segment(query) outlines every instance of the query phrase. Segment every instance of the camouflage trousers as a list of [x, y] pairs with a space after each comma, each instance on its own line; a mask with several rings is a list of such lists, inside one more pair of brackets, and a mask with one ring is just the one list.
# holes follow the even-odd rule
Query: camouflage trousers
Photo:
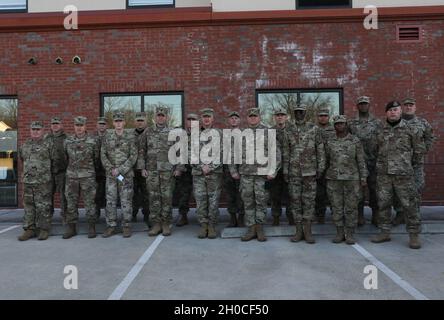
[[150, 216], [151, 220], [155, 223], [171, 223], [172, 217], [172, 202], [173, 188], [174, 180], [172, 172], [168, 171], [148, 171], [147, 181], [147, 188], [149, 196], [149, 202]]
[[[325, 217], [326, 211], [327, 206], [330, 204], [328, 191], [327, 188], [328, 181], [324, 178], [326, 177], [322, 177], [318, 179], [317, 180], [315, 207], [315, 213], [317, 217]], [[358, 185], [358, 190], [360, 190], [360, 188]]]
[[52, 213], [54, 213], [54, 197], [56, 193], [60, 193], [60, 201], [61, 215], [64, 219], [66, 217], [67, 209], [67, 203], [65, 195], [65, 194], [66, 175], [64, 171], [63, 173], [59, 173], [53, 176], [53, 182], [52, 187], [53, 185], [52, 196]]
[[217, 173], [213, 173], [208, 175], [193, 175], [193, 185], [194, 197], [196, 201], [196, 211], [199, 224], [206, 223], [216, 225], [218, 220], [219, 214], [219, 200], [221, 192], [222, 186], [222, 174]]
[[140, 208], [142, 208], [142, 212], [144, 216], [144, 219], [147, 219], [149, 215], [149, 200], [147, 188], [146, 178], [141, 175], [141, 170], [134, 170], [134, 191], [133, 195], [132, 214], [134, 216], [136, 216]]
[[289, 200], [288, 188], [288, 184], [285, 182], [284, 177], [282, 171], [279, 171], [277, 175], [274, 179], [269, 182], [270, 187], [270, 191], [271, 209], [272, 216], [280, 217], [282, 213], [283, 199], [287, 201], [287, 207], [286, 214], [287, 216], [291, 215], [291, 209], [289, 208], [291, 204]]
[[122, 225], [125, 227], [129, 227], [131, 222], [132, 214], [133, 181], [132, 177], [128, 178], [124, 178], [124, 180], [120, 181], [115, 177], [107, 176], [106, 181], [106, 220], [107, 226], [112, 227], [117, 227], [117, 208], [118, 198], [120, 198], [121, 209], [123, 216], [123, 220]]
[[[368, 173], [367, 182], [367, 186], [366, 188], [360, 187], [362, 191], [358, 206], [358, 210], [359, 212], [363, 212], [365, 199], [368, 199], [369, 207], [372, 208], [372, 211], [376, 211], [378, 208], [377, 187], [376, 174], [376, 170], [374, 166], [369, 166], [367, 163]], [[368, 191], [368, 196], [367, 194]]]
[[43, 230], [50, 230], [53, 212], [52, 211], [52, 192], [53, 188], [52, 183], [44, 184], [25, 184], [23, 186], [23, 203], [24, 207], [23, 228], [26, 230], [35, 230], [39, 228]]
[[180, 214], [187, 214], [189, 210], [189, 205], [192, 193], [193, 193], [193, 179], [190, 171], [185, 171], [187, 172], [183, 172], [181, 176], [175, 178], [175, 189], [174, 193], [177, 198], [177, 204]]
[[96, 182], [95, 177], [79, 178], [73, 178], [67, 177], [66, 181], [65, 194], [67, 202], [67, 211], [66, 222], [69, 224], [76, 224], [78, 221], [78, 204], [80, 196], [80, 192], [82, 194], [86, 215], [88, 223], [96, 223], [96, 206], [95, 202], [96, 188]]
[[269, 195], [265, 187], [265, 184], [267, 180], [265, 176], [247, 175], [242, 175], [241, 177], [240, 186], [241, 194], [244, 205], [245, 215], [245, 223], [247, 227], [252, 226], [256, 224], [264, 224], [266, 218], [268, 197]]
[[[418, 212], [420, 209], [420, 207], [422, 199], [422, 192], [425, 186], [425, 177], [424, 168], [422, 164], [421, 166], [415, 169], [414, 179], [415, 181], [415, 185], [417, 190], [418, 196], [417, 202]], [[402, 206], [401, 206], [400, 202], [397, 197], [395, 197], [393, 206], [395, 210], [399, 215], [399, 213], [403, 214]]]
[[315, 212], [316, 184], [316, 176], [302, 177], [298, 177], [294, 176], [289, 178], [288, 185], [291, 204], [291, 210], [295, 223], [299, 224], [305, 221], [313, 221]]
[[327, 190], [331, 205], [333, 221], [337, 227], [355, 228], [357, 225], [358, 207], [358, 203], [361, 196], [360, 185], [360, 181], [346, 180], [327, 180]]
[[224, 172], [223, 181], [223, 190], [225, 191], [227, 198], [227, 211], [231, 214], [241, 214], [241, 215], [245, 214], [244, 206], [241, 195], [240, 188], [240, 179], [237, 180], [232, 178], [231, 174], [228, 172]]
[[96, 179], [96, 186], [97, 186], [95, 198], [96, 212], [98, 217], [100, 214], [100, 209], [106, 207], [106, 176], [97, 174]]
[[418, 194], [413, 176], [387, 175], [382, 174], [377, 176], [377, 189], [380, 220], [380, 228], [384, 231], [390, 232], [391, 226], [391, 206], [393, 205], [396, 198], [398, 199], [403, 211], [405, 214], [406, 224], [406, 228], [409, 233], [419, 233], [421, 230], [421, 220], [418, 208]]

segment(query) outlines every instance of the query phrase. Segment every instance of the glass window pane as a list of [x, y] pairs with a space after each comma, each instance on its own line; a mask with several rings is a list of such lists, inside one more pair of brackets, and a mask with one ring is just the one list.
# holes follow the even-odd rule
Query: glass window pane
[[261, 110], [262, 120], [263, 123], [269, 126], [273, 126], [274, 124], [273, 114], [275, 109], [280, 108], [285, 108], [290, 115], [293, 107], [293, 106], [297, 104], [298, 98], [298, 93], [294, 92], [287, 92], [289, 93], [281, 92], [277, 93], [258, 93], [258, 106]]
[[25, 10], [26, 8], [26, 0], [0, 0], [0, 10]]
[[321, 7], [319, 8], [326, 7], [347, 7], [351, 6], [350, 4], [350, 0], [298, 0], [297, 2], [298, 6], [296, 7], [301, 8], [312, 8]]
[[17, 116], [18, 100], [15, 98], [0, 98], [0, 207], [10, 207], [17, 206], [17, 136]]
[[337, 115], [340, 114], [340, 92], [304, 92], [300, 94], [301, 103], [307, 104], [307, 114], [306, 116], [309, 121], [316, 123], [317, 115], [317, 111], [322, 108], [328, 108], [330, 111], [330, 120], [333, 115]]
[[163, 106], [168, 108], [170, 116], [169, 118], [168, 125], [171, 127], [182, 127], [183, 123], [182, 122], [183, 109], [182, 102], [182, 95], [148, 95], [144, 96], [144, 110], [147, 115], [148, 120], [148, 124], [151, 125], [154, 123], [154, 113], [157, 106]]
[[111, 129], [112, 127], [112, 116], [113, 112], [119, 110], [125, 113], [126, 127], [129, 128], [134, 128], [134, 123], [135, 113], [142, 111], [141, 106], [141, 95], [125, 95], [123, 96], [105, 96], [104, 99], [103, 114], [107, 119], [108, 124]]
[[136, 7], [137, 6], [164, 5], [172, 5], [174, 4], [174, 0], [129, 0], [128, 5]]

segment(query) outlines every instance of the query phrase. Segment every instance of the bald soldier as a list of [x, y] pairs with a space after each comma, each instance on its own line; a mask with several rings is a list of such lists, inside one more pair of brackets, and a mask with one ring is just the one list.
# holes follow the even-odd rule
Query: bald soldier
[[23, 204], [24, 208], [23, 227], [24, 231], [22, 235], [18, 237], [18, 241], [26, 241], [38, 235], [38, 240], [46, 240], [49, 235], [51, 225], [52, 213], [52, 185], [53, 181], [51, 171], [53, 160], [52, 146], [49, 141], [43, 138], [43, 124], [39, 121], [34, 121], [30, 127], [30, 137], [19, 149], [19, 158], [23, 163], [22, 175], [23, 189]]

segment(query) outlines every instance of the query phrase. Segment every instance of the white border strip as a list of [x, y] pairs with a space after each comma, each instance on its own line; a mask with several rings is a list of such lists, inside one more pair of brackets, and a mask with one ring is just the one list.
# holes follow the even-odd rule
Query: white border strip
[[19, 225], [15, 225], [10, 227], [9, 227], [0, 231], [0, 235], [1, 234], [6, 232], [17, 228], [21, 226]]
[[427, 297], [411, 285], [406, 281], [402, 279], [399, 275], [394, 272], [375, 257], [370, 253], [358, 244], [351, 246], [355, 249], [363, 256], [380, 270], [385, 274], [394, 282], [408, 293], [417, 300], [430, 300]]
[[126, 291], [145, 265], [149, 260], [158, 246], [165, 237], [163, 235], [159, 235], [155, 240], [148, 248], [145, 252], [131, 269], [124, 279], [122, 281], [116, 288], [108, 298], [108, 300], [120, 300]]

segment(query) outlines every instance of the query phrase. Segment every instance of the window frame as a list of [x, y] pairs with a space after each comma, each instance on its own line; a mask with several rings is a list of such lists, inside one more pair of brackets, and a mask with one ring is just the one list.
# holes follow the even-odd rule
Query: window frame
[[182, 109], [181, 112], [181, 116], [182, 128], [185, 124], [185, 95], [183, 91], [162, 91], [160, 92], [126, 92], [118, 93], [114, 92], [110, 93], [100, 93], [100, 116], [103, 117], [104, 115], [104, 109], [105, 97], [109, 97], [132, 96], [139, 96], [141, 99], [141, 112], [145, 112], [145, 96], [163, 96], [181, 95], [181, 105]]
[[146, 4], [148, 5], [141, 5], [133, 6], [135, 5], [130, 5], [130, 0], [126, 0], [126, 9], [131, 9], [156, 8], [175, 8], [176, 2], [176, 0], [173, 0], [173, 4], [169, 4], [157, 5], [154, 4], [152, 5]]
[[25, 0], [26, 5], [25, 9], [1, 9], [0, 7], [0, 14], [11, 13], [27, 13], [28, 11], [29, 6], [28, 3], [29, 0]]
[[353, 0], [348, 0], [348, 5], [337, 5], [327, 6], [300, 6], [299, 1], [300, 0], [296, 0], [296, 9], [299, 10], [304, 10], [309, 9], [307, 10], [314, 9], [336, 9], [353, 8]]

